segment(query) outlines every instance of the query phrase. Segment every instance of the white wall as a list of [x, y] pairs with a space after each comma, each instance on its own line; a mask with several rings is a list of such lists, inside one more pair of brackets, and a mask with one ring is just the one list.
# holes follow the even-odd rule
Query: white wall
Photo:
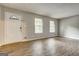
[[67, 38], [79, 39], [79, 15], [76, 16], [65, 18], [61, 20], [60, 21], [60, 36], [69, 37]]
[[0, 7], [0, 46], [1, 46], [3, 42], [4, 44], [4, 20], [3, 13], [3, 9], [4, 8]]
[[[57, 29], [56, 27], [56, 32], [54, 33], [49, 33], [49, 21], [51, 20], [55, 21], [56, 25], [57, 28], [57, 21], [54, 19], [53, 19], [46, 17], [41, 16], [32, 14], [26, 14], [24, 17], [27, 24], [27, 38], [39, 38], [37, 39], [42, 38], [52, 37], [56, 35], [57, 35]], [[39, 17], [43, 19], [43, 33], [39, 34], [35, 34], [34, 31], [34, 21], [35, 17]]]
[[[22, 27], [24, 28], [22, 30], [23, 37], [27, 37], [27, 39], [26, 40], [30, 40], [30, 39], [39, 39], [40, 38], [54, 37], [54, 36], [57, 36], [57, 33], [58, 33], [57, 27], [58, 28], [58, 23], [57, 23], [57, 20], [53, 18], [47, 17], [46, 16], [37, 15], [37, 14], [29, 13], [29, 12], [20, 11], [20, 10], [12, 9], [12, 8], [8, 8], [8, 7], [1, 6], [3, 9], [2, 9], [2, 14], [1, 17], [3, 17], [3, 20], [2, 21], [5, 19], [5, 12], [15, 13], [15, 14], [18, 14], [21, 15], [23, 21], [22, 21]], [[34, 33], [34, 19], [35, 19], [35, 17], [38, 17], [43, 19], [43, 22], [44, 22], [43, 25], [44, 28], [43, 28], [43, 33], [40, 34], [36, 34]], [[55, 24], [56, 24], [56, 32], [55, 33], [49, 33], [49, 20], [52, 20], [55, 21]], [[1, 39], [1, 40], [4, 40], [2, 44], [6, 44], [6, 43], [4, 39]], [[8, 43], [13, 43], [18, 41], [18, 39], [16, 41], [12, 41]], [[3, 35], [3, 37], [6, 37]], [[5, 29], [2, 29], [5, 30]], [[5, 28], [5, 26], [4, 27]], [[2, 23], [2, 22], [1, 23]], [[1, 31], [2, 32], [2, 31]], [[4, 31], [3, 31], [4, 32]], [[23, 40], [23, 39], [22, 40]]]

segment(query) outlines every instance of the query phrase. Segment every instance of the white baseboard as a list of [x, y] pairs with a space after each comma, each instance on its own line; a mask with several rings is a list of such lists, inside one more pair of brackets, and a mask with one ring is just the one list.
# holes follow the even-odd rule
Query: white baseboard
[[31, 39], [24, 39], [20, 41], [14, 42], [6, 42], [0, 45], [1, 46], [9, 44], [12, 44], [21, 42], [30, 41], [43, 39], [51, 38], [56, 37], [54, 36], [52, 37], [44, 37]]

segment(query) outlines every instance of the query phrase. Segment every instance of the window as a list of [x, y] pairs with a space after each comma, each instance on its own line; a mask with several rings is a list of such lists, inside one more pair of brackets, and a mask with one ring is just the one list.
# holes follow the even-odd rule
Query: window
[[10, 15], [10, 19], [19, 20], [17, 17], [17, 16], [12, 15], [11, 17]]
[[54, 31], [55, 33], [55, 25], [54, 21], [51, 21], [49, 22], [50, 26], [50, 30], [49, 31], [53, 33]]
[[41, 18], [35, 18], [35, 33], [42, 33], [43, 31], [43, 23]]

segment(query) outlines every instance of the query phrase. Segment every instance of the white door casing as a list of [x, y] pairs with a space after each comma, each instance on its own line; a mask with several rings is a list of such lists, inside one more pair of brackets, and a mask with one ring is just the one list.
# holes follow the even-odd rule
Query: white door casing
[[[5, 12], [5, 44], [8, 43], [12, 43], [20, 41], [23, 39], [22, 33], [22, 29], [20, 28], [21, 26], [21, 22], [22, 18], [21, 20], [21, 15], [9, 12]], [[18, 20], [12, 19], [10, 19], [11, 16], [15, 16], [19, 19]]]

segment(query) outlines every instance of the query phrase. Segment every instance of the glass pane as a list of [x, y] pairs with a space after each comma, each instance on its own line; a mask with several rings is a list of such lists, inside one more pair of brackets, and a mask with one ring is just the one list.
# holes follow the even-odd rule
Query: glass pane
[[35, 33], [42, 33], [43, 31], [42, 19], [36, 18], [35, 19]]
[[55, 25], [54, 21], [50, 21], [50, 32], [55, 32]]

